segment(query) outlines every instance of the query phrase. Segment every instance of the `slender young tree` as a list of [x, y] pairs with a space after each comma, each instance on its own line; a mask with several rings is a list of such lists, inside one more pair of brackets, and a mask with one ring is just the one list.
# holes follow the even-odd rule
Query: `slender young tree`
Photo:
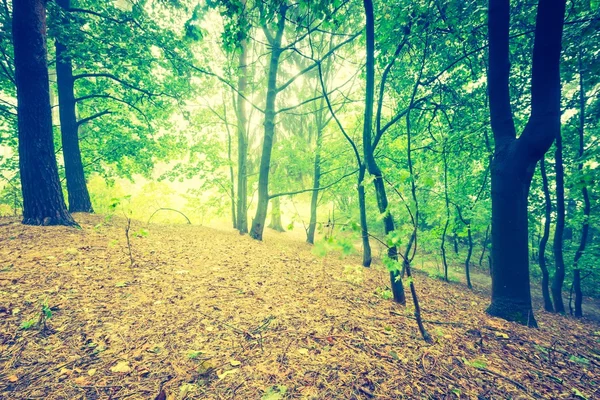
[[539, 258], [539, 264], [542, 274], [542, 290], [544, 302], [544, 309], [549, 312], [553, 312], [554, 310], [553, 304], [550, 296], [549, 285], [549, 273], [546, 262], [546, 255], [545, 257], [546, 246], [549, 238], [551, 221], [552, 206], [548, 184], [548, 180], [545, 163], [545, 159], [543, 156], [540, 162], [540, 167], [545, 204], [545, 218], [543, 232], [542, 236], [540, 240], [538, 256]]
[[[583, 298], [581, 290], [581, 272], [579, 267], [579, 263], [584, 253], [588, 239], [590, 226], [589, 221], [591, 210], [591, 204], [587, 184], [582, 176], [582, 184], [581, 191], [584, 202], [583, 217], [583, 222], [581, 231], [580, 242], [575, 254], [573, 264], [573, 284], [575, 292], [575, 301], [574, 316], [579, 318], [583, 316], [582, 309], [582, 304]], [[584, 81], [584, 69], [582, 61], [582, 51], [580, 46], [578, 57], [579, 81], [579, 141], [578, 155], [579, 159], [577, 168], [580, 175], [583, 171], [584, 166], [583, 160], [585, 149], [585, 127], [586, 99]]]
[[17, 91], [18, 111], [19, 165], [23, 198], [23, 223], [31, 225], [76, 225], [66, 208], [60, 183], [54, 151], [47, 62], [45, 1], [41, 0], [21, 0], [13, 2], [13, 32], [15, 74]]
[[532, 310], [529, 275], [528, 238], [528, 193], [536, 164], [544, 155], [560, 132], [560, 100], [561, 96], [560, 65], [561, 44], [566, 0], [540, 0], [538, 4], [532, 63], [531, 96], [531, 114], [523, 132], [518, 138], [512, 112], [509, 84], [510, 69], [509, 44], [510, 0], [489, 0], [488, 17], [489, 47], [489, 67], [487, 77], [488, 83], [491, 125], [495, 140], [494, 157], [491, 167], [492, 187], [492, 300], [487, 312], [491, 315], [531, 326], [537, 326]]
[[[375, 145], [372, 140], [374, 95], [375, 87], [375, 59], [374, 54], [375, 44], [374, 17], [373, 2], [370, 0], [364, 0], [364, 5], [366, 21], [366, 85], [365, 110], [363, 136], [363, 151], [366, 167], [370, 175], [374, 177], [373, 181], [375, 188], [377, 199], [378, 208], [381, 214], [385, 214], [383, 220], [385, 233], [388, 234], [395, 230], [395, 225], [393, 216], [388, 208], [388, 201], [383, 178], [382, 172], [375, 159], [374, 154]], [[390, 271], [390, 278], [393, 295], [395, 301], [401, 304], [405, 304], [406, 300], [400, 273], [400, 271]], [[398, 250], [395, 245], [388, 248], [388, 257], [392, 260], [398, 261]]]

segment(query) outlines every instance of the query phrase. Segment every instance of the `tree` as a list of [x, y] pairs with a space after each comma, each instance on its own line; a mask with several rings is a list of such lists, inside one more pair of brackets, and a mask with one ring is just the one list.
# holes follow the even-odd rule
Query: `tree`
[[[69, 212], [93, 212], [90, 196], [87, 188], [79, 141], [79, 128], [80, 124], [77, 119], [73, 72], [72, 60], [66, 45], [57, 39], [55, 43], [56, 49], [56, 67], [61, 135], [66, 177]], [[57, 4], [61, 7], [64, 13], [68, 13], [70, 8], [70, 0], [57, 0]], [[63, 15], [62, 24], [67, 25], [69, 20]], [[103, 111], [102, 115], [108, 113]]]
[[491, 166], [492, 188], [492, 300], [487, 312], [491, 315], [531, 326], [537, 326], [531, 306], [528, 247], [528, 219], [527, 206], [529, 189], [536, 165], [560, 133], [560, 101], [561, 95], [560, 58], [565, 6], [566, 0], [542, 0], [538, 3], [532, 62], [531, 93], [531, 112], [524, 130], [518, 138], [511, 108], [509, 81], [510, 74], [509, 45], [510, 0], [490, 0], [488, 15], [489, 43], [489, 69], [487, 74], [491, 124], [495, 141], [493, 162]]
[[77, 225], [66, 209], [58, 174], [58, 169], [54, 153], [47, 59], [46, 36], [46, 19], [45, 2], [41, 0], [22, 0], [13, 3], [13, 30], [14, 58], [18, 105], [19, 168], [21, 177], [23, 200], [23, 223], [31, 225]]

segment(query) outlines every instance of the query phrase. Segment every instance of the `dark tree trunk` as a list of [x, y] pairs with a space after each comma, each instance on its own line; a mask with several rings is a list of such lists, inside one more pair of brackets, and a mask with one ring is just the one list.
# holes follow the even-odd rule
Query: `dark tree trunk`
[[359, 167], [359, 170], [357, 186], [359, 205], [361, 234], [363, 249], [363, 267], [370, 267], [372, 260], [371, 250], [368, 231], [368, 227], [366, 211], [366, 200], [364, 183], [364, 179], [366, 171], [366, 166], [362, 162]]
[[247, 85], [247, 45], [246, 40], [242, 40], [240, 44], [240, 51], [238, 61], [238, 85], [237, 108], [236, 112], [237, 116], [238, 161], [237, 190], [237, 229], [242, 234], [248, 233], [247, 188], [247, 168], [248, 146], [246, 103], [245, 96]]
[[[591, 205], [586, 182], [582, 179], [582, 196], [584, 200], [584, 216], [581, 235], [580, 239], [580, 243], [574, 257], [574, 273], [573, 284], [575, 292], [575, 317], [582, 317], [582, 304], [581, 279], [579, 266], [579, 262], [584, 253], [588, 239], [589, 233], [589, 219], [591, 211]], [[579, 112], [579, 160], [583, 159], [585, 147], [585, 108], [586, 102], [583, 73], [581, 47], [578, 56], [580, 81], [579, 94], [580, 109]], [[581, 175], [583, 169], [583, 161], [578, 162], [578, 170]]]
[[540, 169], [542, 178], [544, 198], [545, 198], [545, 218], [543, 234], [540, 241], [538, 254], [539, 258], [539, 264], [542, 274], [542, 290], [544, 302], [544, 309], [549, 312], [553, 312], [554, 310], [549, 290], [549, 272], [547, 267], [545, 254], [550, 232], [551, 218], [552, 206], [548, 184], [548, 181], [545, 164], [545, 158], [543, 157], [540, 161]]
[[[276, 115], [275, 102], [277, 95], [277, 77], [280, 57], [282, 52], [281, 45], [285, 25], [287, 6], [282, 2], [279, 11], [279, 18], [277, 26], [277, 32], [270, 42], [271, 48], [271, 55], [268, 76], [268, 82], [265, 111], [264, 128], [264, 135], [261, 159], [259, 170], [258, 195], [257, 209], [254, 217], [250, 234], [255, 239], [262, 240], [265, 223], [267, 215], [269, 198], [268, 192], [271, 155], [274, 140], [275, 130], [275, 119]], [[265, 25], [264, 29], [266, 34], [269, 30]], [[272, 37], [269, 32], [266, 37]]]
[[489, 235], [490, 225], [487, 226], [486, 231], [483, 243], [482, 244], [482, 252], [480, 256], [478, 265], [481, 268], [483, 264], [483, 260], [486, 252], [489, 239]]
[[[56, 50], [56, 67], [59, 107], [60, 124], [63, 156], [65, 165], [65, 174], [67, 187], [69, 212], [83, 212], [92, 213], [93, 209], [86, 183], [85, 174], [80, 151], [78, 130], [79, 126], [77, 121], [72, 61], [66, 46], [57, 40], [55, 44]], [[65, 10], [70, 10], [70, 0], [57, 0], [58, 5]]]
[[472, 290], [472, 285], [470, 277], [470, 262], [473, 250], [473, 241], [471, 229], [471, 224], [470, 219], [463, 218], [462, 212], [458, 206], [456, 206], [461, 222], [466, 226], [467, 230], [468, 240], [468, 244], [467, 255], [465, 261], [465, 275], [468, 288]]
[[565, 309], [562, 296], [562, 292], [565, 276], [565, 267], [563, 249], [563, 245], [564, 241], [563, 236], [565, 225], [565, 205], [564, 182], [563, 150], [561, 134], [559, 130], [556, 137], [555, 167], [556, 183], [556, 222], [553, 246], [555, 262], [555, 270], [551, 290], [556, 313], [564, 313]]
[[441, 248], [442, 257], [444, 272], [444, 279], [447, 283], [449, 281], [448, 274], [448, 266], [445, 248], [445, 241], [447, 233], [450, 220], [450, 210], [448, 190], [448, 181], [447, 177], [448, 173], [448, 162], [447, 158], [446, 149], [443, 150], [444, 174], [444, 192], [446, 212], [446, 219], [444, 227], [442, 234], [441, 244], [440, 248]]
[[453, 232], [452, 241], [453, 239], [453, 247], [455, 254], [459, 255], [458, 238], [456, 232]]
[[531, 115], [522, 134], [517, 138], [511, 107], [509, 84], [510, 63], [509, 46], [510, 0], [489, 0], [488, 30], [489, 34], [489, 60], [488, 83], [491, 123], [495, 141], [494, 158], [491, 166], [492, 178], [492, 300], [487, 312], [491, 315], [531, 326], [537, 326], [532, 309], [529, 276], [528, 237], [528, 195], [531, 181], [536, 164], [544, 155], [560, 131], [560, 55], [565, 6], [565, 0], [540, 0], [538, 4], [532, 63], [531, 96]]
[[574, 273], [573, 280], [573, 286], [575, 294], [575, 307], [574, 316], [580, 319], [583, 315], [582, 311], [582, 307], [583, 297], [581, 287], [581, 280], [580, 269], [575, 269], [573, 275]]
[[41, 0], [21, 0], [13, 3], [13, 31], [14, 57], [18, 105], [19, 164], [23, 198], [23, 223], [31, 225], [76, 225], [66, 208], [58, 174], [58, 170], [54, 152], [47, 63], [45, 2]]
[[307, 242], [314, 245], [314, 240], [317, 223], [317, 211], [321, 173], [321, 158], [322, 132], [323, 128], [321, 124], [321, 118], [317, 118], [317, 123], [316, 121], [317, 129], [316, 144], [314, 164], [313, 183], [313, 191], [311, 197], [310, 220], [307, 235]]
[[[365, 0], [364, 3], [366, 19], [366, 90], [365, 111], [363, 135], [363, 146], [365, 163], [368, 171], [374, 178], [374, 184], [379, 212], [385, 215], [383, 221], [386, 235], [395, 230], [394, 219], [388, 207], [388, 202], [382, 173], [375, 160], [372, 145], [372, 136], [374, 92], [374, 18], [372, 1]], [[398, 270], [390, 271], [390, 278], [394, 301], [404, 305], [406, 301], [403, 286], [400, 274]], [[391, 246], [388, 250], [388, 257], [393, 260], [398, 261], [397, 246]]]

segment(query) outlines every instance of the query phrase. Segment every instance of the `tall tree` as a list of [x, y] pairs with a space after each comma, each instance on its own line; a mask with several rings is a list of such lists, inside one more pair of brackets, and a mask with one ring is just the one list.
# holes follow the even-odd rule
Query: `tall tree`
[[[66, 44], [57, 39], [55, 43], [56, 49], [56, 67], [59, 107], [62, 147], [65, 169], [65, 175], [67, 187], [69, 212], [93, 212], [91, 201], [86, 182], [79, 143], [79, 123], [77, 119], [73, 72], [72, 60]], [[64, 13], [62, 17], [62, 25], [68, 25], [68, 14], [70, 7], [70, 0], [57, 0], [57, 4], [61, 7]]]
[[494, 158], [491, 166], [492, 188], [492, 301], [486, 312], [492, 315], [531, 326], [537, 326], [532, 309], [529, 276], [528, 237], [528, 195], [532, 177], [537, 163], [543, 156], [560, 132], [560, 100], [561, 96], [560, 65], [561, 44], [566, 0], [540, 0], [538, 4], [532, 62], [531, 95], [531, 111], [527, 124], [518, 139], [512, 110], [509, 83], [510, 71], [509, 48], [510, 0], [489, 0], [488, 22], [489, 38], [489, 68], [487, 73], [491, 123], [495, 141]]
[[54, 153], [47, 59], [46, 34], [46, 17], [45, 2], [41, 0], [21, 0], [13, 3], [13, 20], [12, 29], [14, 49], [15, 76], [17, 91], [18, 111], [19, 162], [23, 199], [23, 223], [33, 225], [76, 225], [66, 208], [58, 174], [58, 169]]
[[[364, 0], [364, 5], [366, 21], [366, 85], [365, 110], [363, 136], [363, 151], [366, 167], [369, 173], [374, 178], [373, 182], [375, 187], [379, 212], [384, 215], [383, 221], [386, 235], [394, 231], [395, 227], [393, 216], [388, 208], [388, 201], [383, 178], [382, 172], [375, 159], [374, 152], [376, 145], [372, 140], [375, 79], [375, 39], [373, 2], [370, 0]], [[390, 276], [391, 284], [394, 300], [402, 305], [406, 302], [404, 290], [399, 270], [390, 270]], [[396, 243], [388, 248], [388, 257], [394, 261], [398, 260], [398, 251]], [[381, 86], [385, 84], [383, 80]]]

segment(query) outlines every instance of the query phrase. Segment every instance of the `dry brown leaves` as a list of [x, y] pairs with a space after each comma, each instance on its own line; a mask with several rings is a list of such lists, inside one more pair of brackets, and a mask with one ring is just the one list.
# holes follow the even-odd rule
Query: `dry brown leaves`
[[[515, 398], [599, 398], [600, 327], [537, 311], [540, 329], [535, 330], [485, 316], [486, 298], [459, 285], [450, 285], [418, 275], [416, 280], [427, 328], [436, 342], [428, 346], [420, 337], [410, 311], [381, 298], [377, 288], [386, 286], [388, 273], [375, 267], [348, 278], [349, 266], [357, 265], [358, 259], [313, 256], [310, 246], [281, 234], [269, 233], [263, 244], [235, 233], [194, 226], [150, 226], [148, 237], [133, 237], [134, 269], [125, 251], [124, 221], [117, 219], [107, 222], [101, 216], [75, 215], [83, 230], [60, 227], [26, 227], [11, 219], [0, 220], [0, 399], [229, 399], [233, 398], [274, 400], [288, 398], [325, 399], [469, 398], [478, 399]], [[32, 327], [20, 330], [22, 322], [38, 318], [43, 303], [53, 310], [46, 333]], [[133, 232], [143, 227], [134, 223]]]

